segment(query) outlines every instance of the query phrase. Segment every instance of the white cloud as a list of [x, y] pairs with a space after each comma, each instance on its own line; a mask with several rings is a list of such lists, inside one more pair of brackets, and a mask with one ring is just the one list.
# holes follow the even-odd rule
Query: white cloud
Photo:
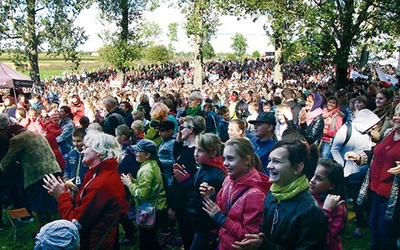
[[[222, 25], [218, 27], [217, 35], [211, 39], [211, 43], [216, 52], [233, 52], [229, 45], [233, 44], [231, 39], [235, 33], [240, 33], [246, 37], [248, 44], [247, 54], [251, 54], [253, 51], [257, 50], [261, 53], [268, 51], [273, 51], [273, 47], [269, 44], [269, 40], [265, 34], [263, 27], [264, 23], [267, 23], [266, 18], [260, 18], [255, 23], [250, 19], [243, 19], [238, 21], [236, 17], [228, 16], [222, 16], [220, 21]], [[163, 31], [163, 34], [157, 42], [167, 45], [168, 41], [166, 34], [168, 30], [168, 24], [175, 22], [179, 24], [178, 35], [179, 41], [174, 44], [176, 51], [193, 51], [190, 40], [188, 38], [183, 28], [183, 24], [185, 19], [183, 14], [177, 9], [168, 8], [168, 7], [164, 5], [154, 11], [145, 13], [146, 21], [158, 23]], [[90, 39], [85, 44], [80, 46], [78, 50], [89, 51], [94, 51], [101, 47], [103, 44], [98, 34], [108, 27], [103, 27], [99, 19], [98, 9], [95, 7], [82, 11], [75, 23], [76, 25], [84, 27]]]

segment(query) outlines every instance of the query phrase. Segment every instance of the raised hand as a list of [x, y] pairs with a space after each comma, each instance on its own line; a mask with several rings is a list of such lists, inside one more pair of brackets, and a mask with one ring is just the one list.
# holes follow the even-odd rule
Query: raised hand
[[205, 197], [204, 198], [203, 205], [203, 210], [211, 217], [213, 217], [216, 213], [220, 211], [220, 209], [217, 204], [210, 199], [211, 198]]
[[215, 188], [211, 186], [209, 186], [207, 182], [202, 182], [204, 183], [201, 183], [199, 188], [201, 196], [204, 197], [208, 197], [208, 198], [214, 195], [215, 193]]

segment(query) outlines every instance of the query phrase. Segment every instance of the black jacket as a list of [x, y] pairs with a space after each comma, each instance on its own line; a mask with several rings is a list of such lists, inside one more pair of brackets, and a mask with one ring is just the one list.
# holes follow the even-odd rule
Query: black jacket
[[103, 123], [101, 123], [101, 126], [103, 130], [106, 134], [109, 134], [115, 136], [115, 129], [120, 125], [125, 124], [124, 113], [122, 109], [118, 107], [113, 110], [113, 111], [106, 115], [105, 119]]
[[304, 123], [300, 124], [300, 132], [307, 140], [307, 141], [310, 145], [313, 144], [318, 144], [319, 142], [322, 138], [324, 126], [324, 120], [322, 114], [318, 116], [309, 124], [311, 125], [307, 126], [307, 123]]
[[[225, 178], [225, 173], [220, 169], [214, 166], [202, 164], [198, 170], [195, 175], [188, 179], [188, 181], [184, 185], [184, 189], [186, 192], [186, 208], [190, 218], [194, 231], [199, 232], [209, 232], [218, 228], [219, 227], [203, 209], [203, 199], [200, 194], [199, 189], [201, 183], [206, 182], [211, 186], [215, 187], [215, 194], [217, 194], [221, 188], [223, 182]], [[222, 156], [220, 161], [222, 165]]]
[[263, 223], [261, 229], [266, 236], [259, 249], [267, 249], [275, 244], [286, 250], [296, 249], [297, 250], [318, 250], [325, 249], [326, 239], [328, 228], [328, 223], [326, 215], [319, 207], [316, 202], [307, 189], [301, 192], [293, 198], [279, 202], [270, 192], [265, 201]]

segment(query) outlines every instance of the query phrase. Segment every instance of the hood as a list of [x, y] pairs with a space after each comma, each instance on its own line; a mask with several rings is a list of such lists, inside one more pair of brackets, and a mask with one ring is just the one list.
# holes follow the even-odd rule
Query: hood
[[238, 186], [240, 185], [257, 188], [263, 192], [265, 194], [267, 194], [270, 190], [270, 186], [273, 184], [269, 182], [269, 177], [266, 175], [258, 171], [253, 166], [250, 171], [243, 176], [238, 179], [234, 180], [235, 179], [231, 179], [232, 182], [236, 182]]
[[113, 113], [117, 113], [123, 116], [124, 118], [125, 114], [124, 112], [121, 108], [117, 107], [113, 110], [113, 111], [108, 114], [107, 116], [111, 115]]
[[224, 161], [222, 156], [218, 156], [216, 157], [208, 160], [203, 164], [208, 166], [217, 168], [223, 171], [226, 177], [227, 174], [227, 171], [223, 165], [223, 161]]
[[378, 116], [368, 109], [361, 109], [356, 115], [353, 121], [352, 120], [352, 124], [359, 132], [363, 133], [364, 132], [379, 122], [380, 120]]

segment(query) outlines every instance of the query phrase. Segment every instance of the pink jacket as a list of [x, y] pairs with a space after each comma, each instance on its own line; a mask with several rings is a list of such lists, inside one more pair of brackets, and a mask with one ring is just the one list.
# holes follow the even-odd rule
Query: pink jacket
[[[220, 250], [227, 249], [232, 249], [231, 245], [236, 241], [242, 240], [245, 236], [245, 234], [258, 233], [263, 219], [264, 200], [270, 188], [269, 178], [265, 175], [252, 168], [247, 174], [236, 180], [231, 179], [229, 175], [226, 177], [217, 196], [217, 203], [220, 208], [222, 213], [219, 221], [221, 226], [219, 233], [220, 242], [218, 247]], [[250, 187], [246, 192], [241, 195], [231, 207], [231, 208], [227, 214], [228, 203], [236, 199], [246, 187]]]
[[324, 124], [324, 131], [327, 131], [323, 134], [322, 141], [326, 142], [330, 142], [334, 137], [339, 129], [343, 124], [343, 122], [344, 114], [339, 110], [341, 109], [337, 108], [331, 111], [332, 112], [327, 111], [327, 108], [324, 108], [323, 112]]
[[[340, 234], [343, 229], [345, 226], [347, 219], [347, 209], [345, 205], [345, 203], [341, 203], [334, 211], [325, 210], [324, 208], [324, 212], [327, 214], [328, 222], [328, 233], [326, 241], [327, 245], [326, 249], [329, 250], [342, 250], [342, 241], [341, 236]], [[320, 208], [322, 209], [323, 207], [324, 200], [319, 197], [314, 196], [316, 199]]]

